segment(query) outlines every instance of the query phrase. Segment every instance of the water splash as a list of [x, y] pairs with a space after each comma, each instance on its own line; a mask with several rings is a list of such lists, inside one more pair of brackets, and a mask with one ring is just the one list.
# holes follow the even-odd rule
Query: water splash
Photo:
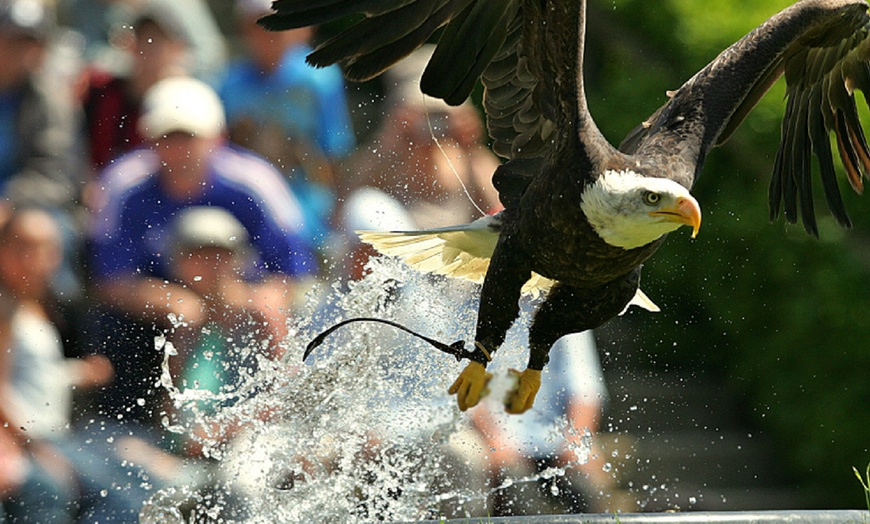
[[[456, 482], [465, 475], [461, 461], [447, 450], [453, 437], [468, 430], [468, 415], [459, 412], [445, 391], [463, 365], [407, 335], [379, 325], [359, 325], [338, 330], [303, 365], [300, 358], [308, 341], [324, 328], [347, 318], [370, 315], [402, 323], [442, 341], [471, 340], [479, 289], [476, 285], [418, 273], [394, 260], [380, 257], [369, 264], [370, 274], [363, 280], [310, 293], [307, 307], [297, 316], [283, 345], [285, 356], [279, 362], [260, 357], [255, 339], [241, 350], [256, 358], [256, 372], [243, 376], [238, 385], [213, 392], [174, 384], [168, 369], [177, 352], [169, 340], [156, 341], [165, 354], [162, 384], [169, 392], [178, 415], [163, 422], [168, 431], [184, 433], [198, 444], [211, 463], [211, 488], [205, 491], [185, 485], [157, 493], [143, 511], [143, 522], [356, 522], [378, 520], [414, 520], [439, 517], [448, 505], [454, 514], [511, 485], [564, 474], [564, 470], [549, 469], [538, 475], [506, 480], [499, 487], [475, 486]], [[522, 337], [510, 335], [498, 357], [507, 363], [523, 354]], [[575, 451], [579, 463], [588, 457], [590, 444], [586, 437]], [[489, 402], [496, 402], [508, 385], [497, 379]], [[224, 437], [228, 431], [236, 434], [228, 445]], [[554, 436], [566, 430], [553, 427]]]

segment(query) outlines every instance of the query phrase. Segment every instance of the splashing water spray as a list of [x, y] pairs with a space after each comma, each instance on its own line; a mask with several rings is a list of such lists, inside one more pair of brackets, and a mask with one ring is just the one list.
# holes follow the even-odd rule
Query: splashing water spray
[[[473, 340], [479, 286], [463, 281], [421, 274], [394, 258], [380, 257], [370, 260], [365, 279], [309, 293], [306, 307], [296, 315], [282, 344], [284, 356], [279, 362], [262, 357], [265, 340], [233, 341], [243, 354], [241, 360], [254, 359], [257, 363], [232, 388], [214, 392], [173, 382], [169, 363], [179, 356], [171, 341], [160, 337], [155, 344], [165, 353], [161, 385], [169, 392], [177, 416], [163, 418], [166, 431], [195, 440], [209, 463], [207, 476], [156, 493], [142, 510], [141, 522], [331, 522], [412, 521], [445, 515], [486, 517], [486, 499], [512, 486], [564, 475], [565, 468], [549, 468], [535, 475], [502, 476], [496, 485], [488, 485], [482, 472], [467, 464], [462, 448], [477, 445], [472, 452], [485, 457], [487, 452], [471, 439], [470, 415], [461, 413], [445, 391], [455, 377], [464, 348], [460, 342], [439, 348], [457, 358], [432, 350], [433, 343], [376, 322], [323, 332], [343, 322], [364, 317], [400, 324], [434, 340]], [[522, 363], [529, 317], [523, 313], [499, 352], [501, 367], [495, 367], [489, 396], [481, 402], [491, 411], [502, 413], [501, 401], [511, 384], [505, 371]], [[573, 448], [577, 460], [568, 468], [587, 462], [591, 452], [591, 436], [587, 431]], [[563, 419], [550, 428], [548, 439], [579, 432]], [[485, 214], [472, 199], [452, 164], [468, 198], [481, 215]], [[441, 148], [429, 122], [431, 139]], [[228, 431], [236, 435], [228, 442], [223, 437]]]
[[[285, 355], [279, 362], [257, 356], [261, 341], [246, 340], [245, 357], [257, 359], [256, 372], [243, 373], [237, 387], [216, 393], [174, 383], [169, 372], [169, 360], [178, 358], [170, 340], [158, 340], [165, 354], [162, 384], [168, 391], [178, 414], [163, 421], [168, 432], [189, 436], [198, 443], [211, 465], [207, 489], [186, 485], [156, 492], [142, 512], [142, 522], [357, 522], [377, 520], [419, 520], [446, 514], [473, 515], [491, 494], [512, 485], [564, 474], [564, 470], [549, 469], [536, 476], [504, 479], [495, 487], [466, 481], [483, 472], [469, 472], [455, 443], [470, 431], [469, 414], [460, 413], [445, 391], [458, 370], [457, 362], [408, 334], [380, 324], [363, 324], [338, 330], [329, 336], [304, 365], [301, 357], [306, 346], [322, 329], [353, 317], [374, 317], [402, 324], [441, 340], [471, 340], [479, 288], [473, 284], [420, 274], [394, 259], [376, 258], [369, 263], [367, 277], [345, 287], [335, 284], [329, 292], [310, 293], [307, 308], [296, 317], [283, 344]], [[521, 358], [525, 317], [510, 334], [499, 355], [506, 365]], [[497, 371], [487, 402], [498, 403], [509, 386], [506, 373]], [[589, 457], [589, 438], [575, 451], [580, 463]], [[228, 443], [218, 438], [231, 428], [236, 436]], [[551, 428], [554, 438], [567, 430], [564, 426]]]

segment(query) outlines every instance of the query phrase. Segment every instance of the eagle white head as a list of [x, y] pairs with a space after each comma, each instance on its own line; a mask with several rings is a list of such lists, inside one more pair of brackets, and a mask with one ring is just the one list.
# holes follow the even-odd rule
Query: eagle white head
[[624, 249], [632, 249], [646, 245], [684, 225], [693, 227], [692, 238], [696, 236], [701, 224], [701, 213], [699, 204], [685, 187], [669, 179], [643, 176], [632, 171], [616, 171], [608, 170], [585, 189], [581, 197], [581, 208], [594, 230], [607, 244]]

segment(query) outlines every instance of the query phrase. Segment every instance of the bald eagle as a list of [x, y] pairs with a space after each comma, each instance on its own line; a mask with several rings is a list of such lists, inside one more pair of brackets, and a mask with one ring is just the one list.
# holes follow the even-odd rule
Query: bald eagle
[[326, 22], [353, 13], [364, 15], [348, 29], [320, 45], [307, 59], [317, 67], [339, 62], [350, 80], [372, 79], [425, 43], [441, 27], [441, 36], [421, 80], [421, 91], [455, 105], [464, 101], [479, 78], [483, 82], [487, 124], [495, 152], [506, 160], [492, 175], [505, 211], [470, 225], [425, 232], [368, 237], [371, 242], [426, 269], [475, 279], [484, 274], [474, 344], [466, 355], [470, 361], [450, 388], [462, 410], [476, 405], [489, 378], [486, 367], [519, 313], [518, 299], [531, 279], [547, 289], [530, 326], [528, 364], [506, 402], [507, 412], [522, 413], [532, 406], [552, 344], [564, 335], [598, 327], [633, 303], [654, 307], [639, 290], [641, 264], [657, 251], [667, 234], [687, 224], [696, 233], [702, 220], [699, 205], [689, 192], [711, 149], [725, 141], [778, 78], [785, 75], [788, 100], [769, 192], [771, 218], [783, 215], [792, 224], [800, 218], [808, 233], [818, 235], [812, 199], [812, 154], [817, 158], [819, 177], [830, 212], [843, 227], [851, 225], [838, 188], [830, 139], [833, 133], [850, 185], [860, 193], [863, 175], [870, 169], [870, 153], [858, 117], [853, 91], [870, 92], [870, 18], [865, 0], [802, 0], [778, 13], [731, 46], [671, 94], [669, 100], [629, 134], [617, 148], [607, 142], [590, 115], [584, 91], [583, 66], [586, 0], [275, 0], [273, 13], [260, 21], [267, 29], [280, 30]]

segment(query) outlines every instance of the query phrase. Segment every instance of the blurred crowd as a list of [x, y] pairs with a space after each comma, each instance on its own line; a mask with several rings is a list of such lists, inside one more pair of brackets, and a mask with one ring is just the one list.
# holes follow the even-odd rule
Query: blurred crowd
[[[354, 235], [355, 229], [412, 229], [463, 223], [500, 209], [490, 177], [498, 161], [484, 145], [484, 128], [474, 106], [450, 107], [421, 95], [416, 83], [427, 56], [413, 56], [383, 79], [380, 125], [371, 133], [354, 127], [348, 92], [338, 68], [312, 69], [304, 61], [318, 35], [309, 28], [270, 34], [255, 24], [269, 9], [269, 0], [0, 0], [0, 522], [136, 522], [143, 502], [158, 489], [178, 480], [178, 463], [201, 453], [194, 440], [168, 439], [163, 421], [174, 414], [161, 380], [164, 349], [154, 342], [169, 339], [179, 355], [168, 362], [174, 382], [219, 391], [255, 369], [258, 361], [231, 343], [255, 339], [264, 358], [280, 358], [287, 324], [312, 282], [361, 278], [370, 252]], [[504, 467], [534, 471], [571, 460], [566, 443], [547, 451], [539, 444], [501, 444], [512, 431], [479, 409], [473, 421], [474, 436], [459, 451], [482, 477], [475, 481], [498, 486]], [[569, 342], [586, 361], [566, 367], [549, 408], [593, 434], [605, 395], [590, 334]], [[503, 449], [497, 459], [471, 450]], [[588, 503], [561, 507], [574, 512], [591, 508]], [[224, 428], [221, 438], [232, 439], [235, 428]], [[499, 514], [497, 501], [482, 514]]]

